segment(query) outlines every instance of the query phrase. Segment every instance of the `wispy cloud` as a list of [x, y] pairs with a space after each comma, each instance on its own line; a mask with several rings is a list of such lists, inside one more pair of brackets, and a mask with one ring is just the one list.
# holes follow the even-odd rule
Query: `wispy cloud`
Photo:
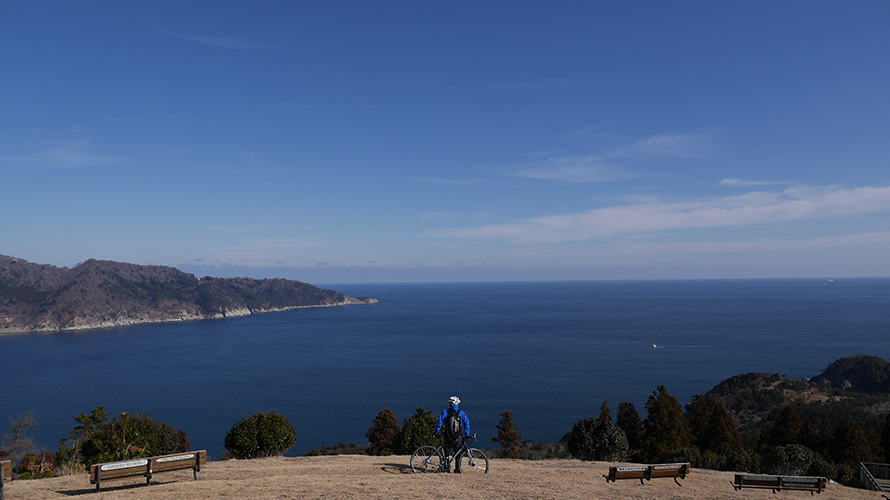
[[807, 218], [830, 218], [890, 211], [890, 187], [864, 187], [852, 189], [824, 187], [796, 186], [780, 192], [754, 192], [743, 195], [703, 200], [666, 202], [653, 198], [625, 205], [597, 209], [575, 214], [544, 216], [511, 223], [439, 231], [432, 234], [438, 236], [463, 239], [500, 239], [522, 244], [554, 243], [593, 240], [619, 236], [637, 236], [673, 230], [726, 227], [750, 224], [771, 223]]
[[603, 163], [601, 158], [593, 155], [581, 155], [577, 156], [567, 156], [548, 158], [543, 165], [523, 167], [509, 172], [513, 175], [525, 178], [582, 183], [610, 182], [627, 179], [633, 177], [629, 172], [619, 169], [612, 165]]
[[421, 220], [428, 221], [433, 221], [454, 220], [462, 217], [464, 214], [458, 213], [432, 212], [430, 213], [424, 213], [420, 215]]
[[96, 166], [115, 165], [126, 163], [126, 159], [112, 156], [99, 154], [88, 151], [90, 141], [86, 139], [80, 139], [55, 145], [46, 150], [30, 153], [0, 156], [0, 165], [32, 167], [41, 168], [72, 168]]
[[689, 158], [710, 156], [714, 154], [715, 146], [714, 142], [717, 135], [717, 129], [709, 129], [704, 131], [661, 134], [638, 140], [631, 144], [620, 147], [609, 154], [609, 158], [630, 158], [628, 159], [671, 157], [684, 157]]
[[781, 185], [787, 185], [794, 184], [793, 182], [785, 181], [753, 181], [731, 178], [722, 179], [718, 184], [720, 186], [743, 187], [756, 186]]
[[657, 160], [667, 158], [689, 158], [710, 156], [714, 154], [714, 140], [716, 129], [697, 132], [663, 134], [633, 141], [600, 154], [589, 154], [553, 156], [536, 152], [529, 155], [536, 157], [546, 156], [536, 164], [505, 168], [507, 175], [543, 180], [579, 183], [596, 183], [622, 181], [640, 177], [640, 173], [628, 167], [629, 160]]
[[172, 37], [191, 41], [210, 46], [221, 48], [239, 50], [268, 50], [278, 48], [278, 45], [267, 43], [224, 37], [215, 37], [182, 33], [178, 33], [168, 32], [167, 34]]
[[454, 185], [468, 185], [472, 183], [462, 180], [446, 179], [440, 178], [416, 178], [413, 180], [420, 182], [439, 184]]

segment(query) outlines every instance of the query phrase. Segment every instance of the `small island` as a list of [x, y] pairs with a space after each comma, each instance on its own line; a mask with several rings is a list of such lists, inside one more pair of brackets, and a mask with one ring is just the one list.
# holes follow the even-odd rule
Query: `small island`
[[372, 297], [352, 298], [333, 290], [323, 289], [296, 280], [237, 278], [199, 278], [172, 267], [139, 265], [90, 259], [72, 268], [35, 264], [22, 259], [0, 255], [0, 334], [98, 329], [150, 323], [226, 318], [303, 308], [377, 303]]

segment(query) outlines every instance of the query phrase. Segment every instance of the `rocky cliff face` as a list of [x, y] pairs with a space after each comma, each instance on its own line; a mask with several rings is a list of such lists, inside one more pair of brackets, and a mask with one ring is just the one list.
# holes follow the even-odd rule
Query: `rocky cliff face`
[[230, 317], [304, 307], [315, 307], [377, 302], [372, 299], [354, 299], [332, 290], [321, 289], [299, 281], [275, 279], [269, 280], [199, 278], [171, 267], [159, 266], [144, 266], [108, 261], [89, 260], [70, 269], [32, 263], [12, 257], [0, 256], [0, 333], [71, 330], [113, 327], [145, 323]]

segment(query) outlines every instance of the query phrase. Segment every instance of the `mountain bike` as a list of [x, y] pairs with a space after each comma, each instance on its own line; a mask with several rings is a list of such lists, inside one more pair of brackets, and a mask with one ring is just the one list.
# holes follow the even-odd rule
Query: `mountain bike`
[[[411, 458], [410, 463], [413, 473], [440, 473], [450, 471], [453, 460], [464, 474], [487, 474], [489, 470], [489, 459], [483, 451], [475, 448], [468, 448], [468, 444], [476, 440], [476, 433], [471, 436], [463, 438], [461, 446], [453, 457], [446, 457], [443, 446], [436, 447], [432, 446], [422, 446], [416, 449]], [[461, 462], [466, 456], [466, 463]]]

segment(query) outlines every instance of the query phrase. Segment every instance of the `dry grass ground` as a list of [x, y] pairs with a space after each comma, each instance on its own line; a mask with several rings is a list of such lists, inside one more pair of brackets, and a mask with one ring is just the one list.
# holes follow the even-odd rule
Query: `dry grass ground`
[[[608, 484], [603, 477], [611, 464], [570, 460], [526, 461], [493, 459], [489, 475], [412, 474], [407, 456], [378, 457], [342, 455], [338, 456], [283, 458], [240, 461], [210, 462], [193, 481], [191, 470], [157, 475], [150, 486], [138, 479], [108, 483], [97, 497], [87, 475], [7, 483], [6, 500], [31, 500], [75, 498], [170, 500], [223, 498], [254, 499], [385, 499], [398, 498], [487, 499], [692, 499], [697, 500], [811, 498], [807, 492], [784, 491], [774, 495], [770, 490], [746, 490], [738, 492], [731, 487], [732, 473], [694, 469], [678, 487], [671, 479], [658, 479], [642, 484], [632, 479]], [[881, 494], [830, 484], [826, 491], [817, 496], [820, 500], [882, 499]]]

